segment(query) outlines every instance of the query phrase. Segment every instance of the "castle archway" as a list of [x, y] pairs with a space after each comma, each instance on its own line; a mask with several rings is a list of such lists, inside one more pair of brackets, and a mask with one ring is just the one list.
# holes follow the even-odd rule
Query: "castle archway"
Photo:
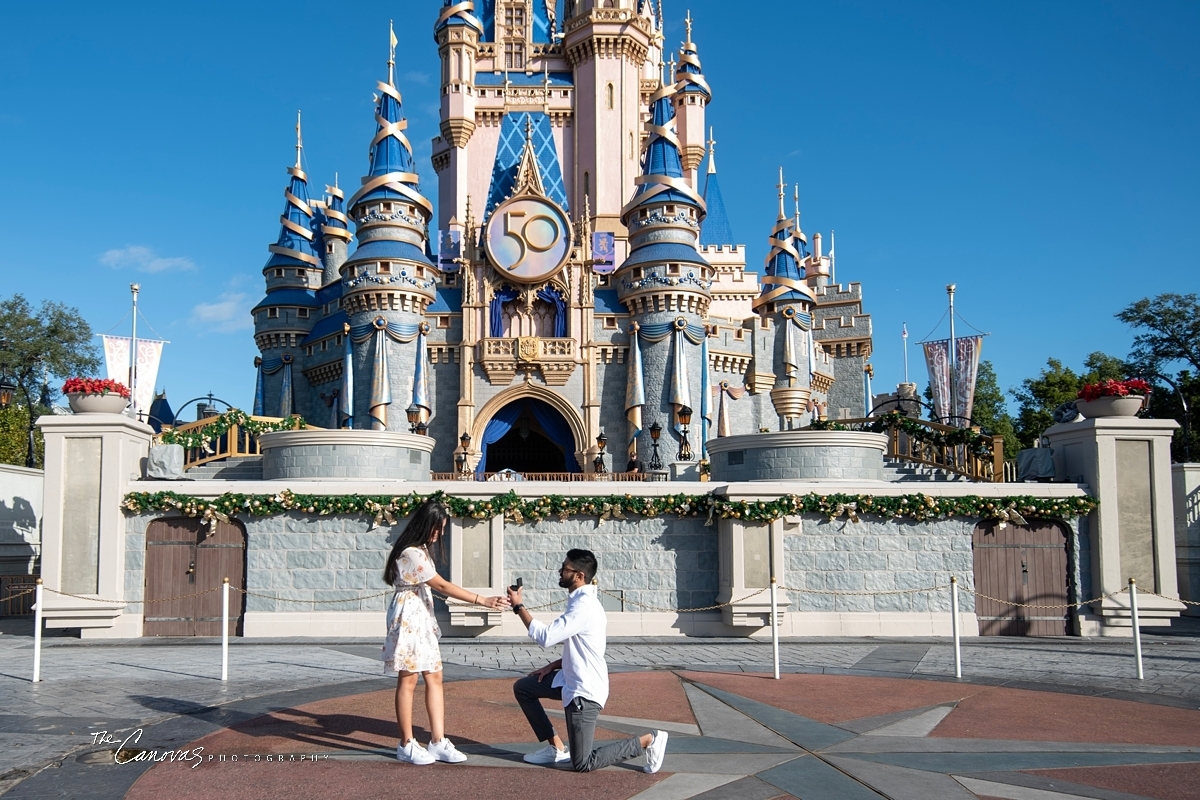
[[578, 455], [585, 450], [586, 433], [584, 423], [577, 410], [558, 394], [538, 386], [526, 384], [502, 392], [487, 402], [480, 410], [472, 430], [472, 441], [476, 443], [480, 453], [476, 473], [495, 472], [506, 468], [521, 472], [580, 472]]

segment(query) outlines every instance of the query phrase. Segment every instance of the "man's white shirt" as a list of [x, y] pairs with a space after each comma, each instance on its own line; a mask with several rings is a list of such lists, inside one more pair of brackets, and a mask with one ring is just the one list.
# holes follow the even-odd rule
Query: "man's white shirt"
[[562, 700], [565, 708], [576, 697], [582, 697], [604, 706], [609, 693], [609, 682], [605, 658], [607, 618], [596, 592], [595, 586], [586, 585], [569, 593], [565, 612], [548, 624], [532, 619], [528, 629], [528, 636], [545, 649], [563, 642], [562, 667], [551, 686], [563, 689]]

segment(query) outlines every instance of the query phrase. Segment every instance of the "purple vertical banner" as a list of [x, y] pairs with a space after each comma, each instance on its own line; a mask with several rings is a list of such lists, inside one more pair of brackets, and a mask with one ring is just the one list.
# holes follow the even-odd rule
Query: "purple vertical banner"
[[458, 272], [460, 265], [457, 259], [461, 259], [462, 255], [461, 238], [461, 232], [456, 230], [438, 230], [438, 262], [439, 270], [443, 272]]
[[926, 342], [922, 343], [926, 360], [935, 414], [939, 421], [953, 423], [953, 420], [948, 420], [952, 413], [951, 408], [950, 368], [949, 353], [949, 339]]
[[958, 413], [962, 418], [954, 423], [962, 428], [967, 425], [972, 413], [982, 342], [982, 336], [960, 338], [956, 340], [956, 384], [955, 389]]
[[592, 253], [593, 269], [596, 273], [603, 274], [611, 273], [615, 268], [615, 235], [611, 232], [597, 232], [592, 234]]

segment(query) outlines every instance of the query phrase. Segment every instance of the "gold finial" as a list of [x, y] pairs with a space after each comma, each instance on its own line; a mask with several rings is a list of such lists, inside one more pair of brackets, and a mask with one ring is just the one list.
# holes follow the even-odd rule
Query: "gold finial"
[[674, 53], [672, 53], [670, 57], [669, 62], [670, 70], [668, 75], [673, 83], [676, 72], [676, 63]]
[[689, 9], [685, 18], [686, 39], [685, 46], [692, 46], [692, 19], [690, 15], [690, 9]]
[[300, 170], [301, 166], [302, 139], [301, 120], [301, 111], [297, 110], [296, 135], [296, 143], [295, 147], [296, 151], [296, 160], [295, 167]]
[[780, 165], [779, 170], [779, 184], [777, 184], [779, 204], [779, 219], [785, 219], [786, 215], [784, 207], [784, 191], [786, 187], [784, 180], [782, 167]]
[[394, 76], [395, 50], [398, 43], [398, 40], [394, 32], [393, 21], [389, 19], [389, 49], [388, 72], [388, 84], [394, 86]]
[[338, 178], [338, 173], [339, 172], [335, 171], [335, 181], [334, 188], [341, 188], [339, 187]]
[[712, 126], [710, 126], [710, 132], [708, 141], [706, 142], [709, 149], [709, 161], [707, 170], [708, 174], [715, 174], [717, 170], [715, 166], [715, 148], [716, 140], [715, 140]]
[[526, 144], [532, 144], [532, 126], [531, 115], [527, 113], [526, 115], [524, 128]]
[[794, 208], [795, 228], [798, 233], [801, 229], [800, 222], [799, 192], [798, 194], [798, 182], [794, 186]]

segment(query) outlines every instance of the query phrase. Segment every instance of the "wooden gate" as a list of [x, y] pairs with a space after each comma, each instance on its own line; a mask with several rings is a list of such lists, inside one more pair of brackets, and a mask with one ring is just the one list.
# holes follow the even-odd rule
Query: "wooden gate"
[[[210, 527], [195, 519], [172, 518], [151, 521], [146, 534], [144, 636], [219, 636], [221, 632], [222, 581], [227, 576], [230, 581], [230, 635], [240, 635], [244, 594], [231, 589], [244, 588], [246, 535], [239, 522], [214, 522]], [[197, 594], [214, 587], [218, 590]]]
[[973, 556], [977, 614], [981, 635], [1063, 636], [1067, 634], [1068, 608], [1043, 609], [1008, 605], [978, 596], [983, 595], [1011, 602], [1038, 605], [1064, 605], [1069, 602], [1068, 562], [1065, 530], [1061, 525], [1051, 522], [1037, 522], [1029, 526], [1007, 525], [1001, 528], [998, 522], [988, 521], [977, 524], [973, 536]]

